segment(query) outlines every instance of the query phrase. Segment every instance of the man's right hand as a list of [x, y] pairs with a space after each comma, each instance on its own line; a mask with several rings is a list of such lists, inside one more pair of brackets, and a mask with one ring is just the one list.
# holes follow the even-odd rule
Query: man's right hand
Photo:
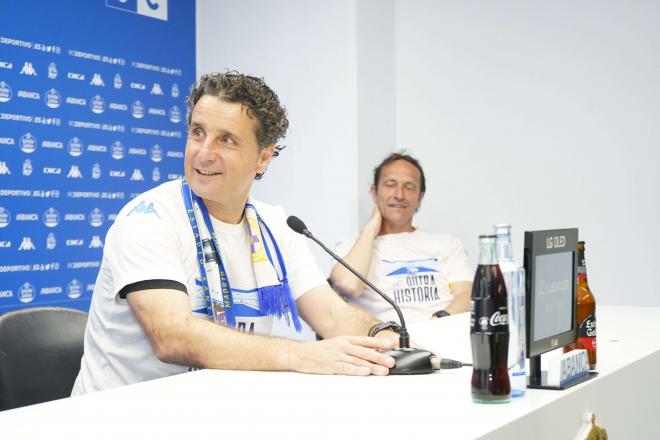
[[[374, 205], [371, 215], [350, 251], [344, 257], [345, 261], [362, 275], [367, 276], [371, 264], [374, 242], [380, 233], [382, 222], [382, 217], [381, 213], [376, 205]], [[337, 263], [331, 271], [330, 278], [336, 291], [342, 295], [345, 299], [354, 299], [360, 296], [363, 292], [365, 287], [363, 282], [341, 264]]]
[[389, 374], [389, 369], [395, 365], [395, 359], [381, 353], [376, 349], [393, 349], [395, 345], [391, 340], [360, 336], [340, 336], [325, 340], [301, 343], [291, 352], [291, 368], [297, 372], [319, 374], [335, 374], [365, 376], [370, 374], [382, 376]]
[[379, 210], [377, 205], [374, 205], [371, 215], [369, 219], [363, 228], [363, 232], [370, 234], [374, 239], [380, 232], [382, 221], [382, 216]]

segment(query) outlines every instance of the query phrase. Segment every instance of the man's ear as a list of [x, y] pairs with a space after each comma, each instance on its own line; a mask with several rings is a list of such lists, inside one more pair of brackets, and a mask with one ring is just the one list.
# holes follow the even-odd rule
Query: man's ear
[[265, 147], [259, 151], [257, 161], [257, 166], [256, 173], [261, 174], [265, 173], [271, 161], [272, 161], [275, 149], [275, 145], [273, 144]]
[[373, 203], [376, 203], [376, 200], [377, 190], [375, 185], [372, 185], [370, 191]]

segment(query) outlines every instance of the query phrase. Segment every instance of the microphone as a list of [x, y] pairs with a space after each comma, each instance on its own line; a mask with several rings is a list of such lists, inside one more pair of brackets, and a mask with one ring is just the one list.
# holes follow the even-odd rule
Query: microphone
[[405, 320], [401, 311], [397, 304], [388, 296], [375, 286], [315, 237], [307, 228], [304, 222], [295, 216], [288, 216], [287, 223], [290, 228], [296, 232], [303, 235], [317, 243], [319, 246], [358, 278], [386, 301], [394, 308], [398, 316], [401, 327], [399, 338], [399, 348], [385, 351], [381, 353], [394, 357], [396, 362], [395, 366], [390, 370], [390, 374], [410, 375], [415, 374], [425, 374], [430, 373], [435, 369], [441, 369], [460, 368], [464, 365], [460, 362], [449, 359], [443, 359], [439, 358], [433, 353], [429, 351], [410, 347], [410, 338], [405, 324]]

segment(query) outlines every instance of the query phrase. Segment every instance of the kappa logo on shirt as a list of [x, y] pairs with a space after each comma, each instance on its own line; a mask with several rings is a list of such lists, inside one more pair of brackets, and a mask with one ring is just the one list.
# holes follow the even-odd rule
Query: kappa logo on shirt
[[138, 214], [155, 214], [159, 218], [161, 218], [154, 207], [154, 202], [149, 202], [148, 204], [143, 200], [129, 212], [127, 216], [129, 216], [135, 213]]

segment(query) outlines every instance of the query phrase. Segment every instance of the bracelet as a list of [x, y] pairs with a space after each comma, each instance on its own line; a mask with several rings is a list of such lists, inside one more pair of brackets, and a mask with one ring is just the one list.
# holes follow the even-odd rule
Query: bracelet
[[445, 310], [440, 310], [436, 312], [431, 316], [434, 316], [438, 318], [442, 318], [443, 317], [451, 315]]
[[389, 321], [385, 322], [380, 322], [373, 325], [370, 329], [368, 333], [368, 337], [374, 337], [381, 331], [389, 329], [397, 333], [400, 333], [401, 327], [399, 324], [393, 321]]

